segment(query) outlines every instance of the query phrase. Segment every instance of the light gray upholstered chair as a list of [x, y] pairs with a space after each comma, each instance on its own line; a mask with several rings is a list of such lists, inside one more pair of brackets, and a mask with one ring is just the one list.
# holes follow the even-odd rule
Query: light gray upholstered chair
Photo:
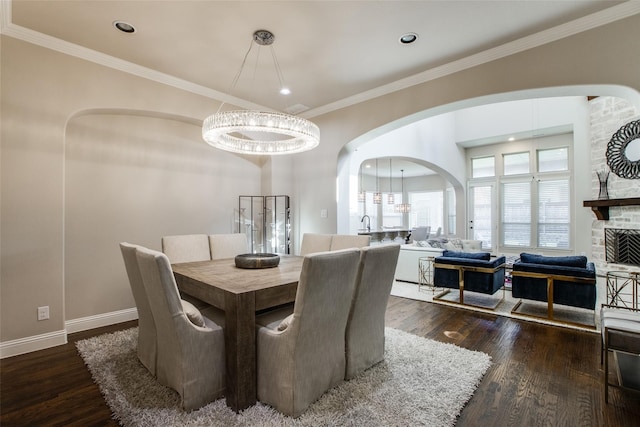
[[162, 252], [166, 254], [172, 264], [188, 262], [192, 262], [210, 260], [211, 256], [207, 234], [193, 234], [191, 235], [180, 235], [166, 236], [162, 237]]
[[345, 358], [345, 330], [354, 290], [361, 250], [349, 249], [342, 251], [315, 253], [304, 257], [293, 313], [288, 316], [285, 309], [278, 318], [273, 312], [257, 317], [257, 380], [258, 400], [289, 416], [297, 417], [324, 393], [344, 380]]
[[247, 236], [244, 234], [235, 233], [237, 234], [217, 234], [209, 235], [209, 243], [211, 255], [211, 259], [215, 259], [234, 258], [236, 255], [248, 253], [248, 247]]
[[156, 366], [157, 378], [160, 383], [177, 391], [181, 397], [183, 409], [188, 411], [196, 409], [224, 395], [225, 387], [225, 349], [223, 328], [223, 314], [212, 307], [201, 312], [189, 304], [185, 304], [180, 298], [168, 257], [163, 253], [139, 247], [136, 252], [140, 272], [157, 329], [157, 362]]
[[330, 250], [333, 251], [351, 248], [359, 248], [366, 247], [370, 246], [371, 236], [367, 235], [346, 235], [334, 234], [331, 241]]
[[313, 253], [329, 251], [331, 250], [332, 235], [330, 234], [304, 233], [303, 238], [301, 244], [300, 255], [303, 256]]
[[345, 337], [346, 345], [346, 362], [345, 379], [350, 379], [384, 359], [384, 351], [385, 339], [384, 334], [386, 309], [393, 282], [400, 249], [400, 245], [390, 244], [362, 248], [360, 262], [355, 291], [347, 324]]
[[420, 226], [412, 229], [411, 236], [412, 240], [415, 241], [423, 241], [428, 239], [430, 235], [431, 226]]
[[136, 306], [138, 314], [138, 331], [137, 354], [140, 361], [149, 371], [154, 377], [156, 374], [156, 356], [157, 352], [156, 335], [156, 327], [151, 310], [138, 265], [136, 254], [137, 245], [121, 242], [120, 247], [126, 270]]

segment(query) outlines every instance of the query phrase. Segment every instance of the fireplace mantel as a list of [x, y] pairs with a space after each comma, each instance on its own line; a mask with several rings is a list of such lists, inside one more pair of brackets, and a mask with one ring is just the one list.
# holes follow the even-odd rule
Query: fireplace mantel
[[609, 207], [614, 206], [629, 206], [636, 205], [640, 206], [640, 197], [636, 198], [613, 199], [593, 200], [587, 200], [583, 201], [583, 207], [590, 207], [596, 216], [598, 220], [609, 220]]

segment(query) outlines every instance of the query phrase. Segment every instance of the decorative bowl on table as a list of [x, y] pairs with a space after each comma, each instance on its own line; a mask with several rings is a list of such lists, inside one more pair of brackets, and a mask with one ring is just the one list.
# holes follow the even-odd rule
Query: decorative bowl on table
[[240, 268], [249, 269], [257, 269], [277, 267], [279, 265], [280, 257], [279, 255], [271, 253], [249, 253], [247, 254], [240, 254], [235, 257], [235, 263], [236, 267]]

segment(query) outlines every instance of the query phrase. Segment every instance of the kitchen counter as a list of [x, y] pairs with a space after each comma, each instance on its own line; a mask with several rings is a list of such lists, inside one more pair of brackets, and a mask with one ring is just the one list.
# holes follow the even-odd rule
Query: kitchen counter
[[358, 235], [370, 235], [372, 241], [376, 241], [379, 242], [384, 240], [388, 240], [392, 241], [399, 237], [406, 241], [408, 235], [410, 234], [411, 230], [407, 229], [389, 228], [382, 228], [384, 229], [370, 230], [362, 229], [358, 230]]

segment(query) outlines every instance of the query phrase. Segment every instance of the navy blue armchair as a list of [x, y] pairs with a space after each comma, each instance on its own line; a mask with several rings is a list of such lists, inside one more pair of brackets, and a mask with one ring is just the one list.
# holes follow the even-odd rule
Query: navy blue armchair
[[[505, 257], [502, 256], [492, 259], [489, 253], [485, 252], [473, 253], [466, 252], [444, 251], [443, 255], [434, 259], [434, 286], [459, 290], [459, 303], [464, 304], [464, 292], [469, 291], [492, 295], [496, 293], [499, 289], [504, 288], [505, 268]], [[444, 291], [433, 299], [441, 299], [448, 291]], [[480, 306], [494, 309], [502, 300], [490, 307]]]
[[523, 299], [547, 302], [547, 318], [553, 320], [553, 306], [556, 304], [594, 310], [596, 302], [596, 273], [594, 264], [590, 262], [583, 256], [574, 256], [552, 257], [532, 254], [522, 253], [519, 260], [513, 264], [512, 283], [512, 293], [513, 297], [522, 299], [511, 312], [516, 313]]

